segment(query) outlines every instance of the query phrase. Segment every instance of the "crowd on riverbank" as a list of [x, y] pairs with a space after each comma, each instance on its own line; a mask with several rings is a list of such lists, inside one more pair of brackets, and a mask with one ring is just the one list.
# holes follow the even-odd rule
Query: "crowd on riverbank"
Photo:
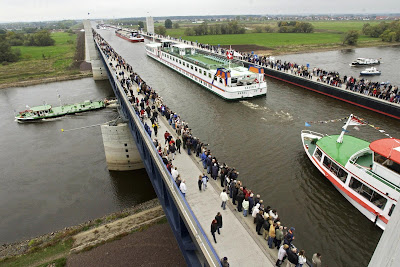
[[[95, 39], [100, 45], [103, 52], [109, 60], [109, 65], [115, 69], [115, 73], [134, 109], [142, 122], [147, 133], [153, 140], [154, 146], [179, 189], [185, 198], [187, 190], [184, 178], [179, 174], [179, 170], [174, 166], [173, 162], [177, 153], [185, 153], [199, 159], [202, 163], [204, 174], [198, 178], [199, 191], [206, 190], [209, 179], [219, 180], [221, 188], [221, 207], [225, 209], [226, 201], [231, 199], [232, 204], [236, 206], [235, 211], [242, 213], [244, 217], [250, 216], [254, 217], [255, 230], [258, 235], [262, 235], [268, 244], [269, 248], [276, 248], [278, 252], [278, 267], [287, 256], [289, 262], [301, 267], [305, 260], [305, 254], [303, 250], [297, 251], [292, 243], [294, 239], [294, 227], [284, 227], [281, 222], [277, 210], [267, 205], [261, 197], [243, 184], [239, 179], [239, 172], [216, 158], [206, 144], [194, 136], [188, 124], [176, 113], [171, 110], [153, 88], [148, 85], [132, 68], [101, 36], [95, 33]], [[174, 135], [167, 130], [162, 134], [163, 141], [158, 136], [159, 116], [165, 117], [175, 133]], [[320, 266], [320, 254], [315, 255], [315, 266]], [[223, 193], [227, 197], [222, 197]]]
[[[363, 94], [367, 96], [374, 97], [393, 103], [400, 104], [400, 91], [398, 87], [385, 82], [372, 82], [367, 79], [344, 75], [343, 77], [336, 71], [328, 71], [315, 67], [311, 69], [305, 65], [284, 61], [265, 55], [260, 56], [253, 53], [247, 53], [238, 51], [234, 51], [232, 54], [235, 59], [246, 61], [250, 63], [264, 67], [273, 69], [310, 79], [316, 78], [317, 82], [322, 82], [337, 87], [344, 88], [351, 91]], [[232, 50], [223, 48], [218, 46], [189, 41], [168, 36], [166, 37], [158, 35], [158, 38], [164, 38], [185, 43], [202, 49], [212, 53], [216, 53], [224, 56], [227, 51]]]

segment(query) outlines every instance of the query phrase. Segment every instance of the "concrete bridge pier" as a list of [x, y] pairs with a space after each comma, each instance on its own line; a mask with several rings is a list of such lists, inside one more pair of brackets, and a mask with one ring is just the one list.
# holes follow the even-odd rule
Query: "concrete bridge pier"
[[104, 147], [108, 169], [115, 171], [125, 171], [132, 170], [143, 169], [144, 167], [141, 157], [134, 141], [127, 123], [120, 123], [116, 125], [105, 124], [101, 126], [101, 130], [102, 134]]
[[95, 44], [93, 38], [91, 22], [89, 20], [85, 20], [84, 22], [85, 36], [85, 57], [87, 62], [91, 63], [92, 69], [93, 79], [96, 80], [104, 80], [108, 79], [108, 77], [106, 69], [95, 46]]

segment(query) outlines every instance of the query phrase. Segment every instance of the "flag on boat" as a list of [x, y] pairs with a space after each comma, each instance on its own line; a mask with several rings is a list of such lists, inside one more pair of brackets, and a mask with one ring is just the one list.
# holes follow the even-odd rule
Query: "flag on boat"
[[366, 125], [366, 123], [365, 123], [356, 117], [354, 115], [353, 117], [349, 123], [350, 127], [352, 125], [358, 125], [356, 126], [361, 125]]
[[233, 58], [233, 56], [232, 51], [227, 51], [226, 54], [228, 60], [232, 60]]

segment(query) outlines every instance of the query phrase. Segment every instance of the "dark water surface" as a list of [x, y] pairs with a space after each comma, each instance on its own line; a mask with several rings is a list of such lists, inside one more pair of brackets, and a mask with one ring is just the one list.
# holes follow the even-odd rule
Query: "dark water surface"
[[41, 105], [44, 101], [55, 106], [59, 106], [58, 93], [64, 103], [75, 103], [90, 99], [95, 100], [111, 96], [113, 92], [108, 81], [95, 82], [92, 78], [69, 81], [19, 88], [12, 88], [0, 90], [0, 196], [0, 244], [26, 239], [99, 217], [154, 198], [155, 194], [145, 171], [140, 171], [121, 173], [108, 171], [106, 164], [100, 127], [94, 127], [61, 133], [61, 129], [72, 129], [105, 122], [114, 119], [117, 115], [116, 111], [108, 108], [59, 118], [48, 121], [31, 123], [18, 123], [14, 121], [14, 111], [26, 110], [26, 105], [33, 106]]
[[[217, 158], [238, 169], [240, 173], [239, 177], [247, 187], [260, 194], [266, 204], [276, 208], [285, 225], [296, 227], [295, 244], [301, 249], [305, 249], [308, 259], [317, 251], [323, 254], [323, 266], [367, 266], [382, 232], [351, 205], [319, 172], [309, 160], [303, 150], [300, 138], [300, 131], [304, 129], [304, 121], [324, 120], [341, 118], [353, 113], [379, 126], [393, 136], [399, 138], [400, 126], [398, 121], [285, 83], [269, 79], [267, 97], [237, 102], [227, 102], [211, 93], [170, 69], [146, 56], [143, 44], [133, 44], [115, 36], [113, 31], [99, 30], [100, 34], [126, 59], [148, 84], [156, 89], [164, 99], [167, 105], [189, 123], [195, 136], [207, 143]], [[399, 48], [390, 47], [386, 48], [368, 48], [368, 54], [361, 53], [358, 49], [342, 56], [340, 52], [329, 52], [287, 56], [286, 59], [294, 59], [299, 63], [319, 62], [318, 58], [324, 58], [321, 67], [346, 73], [351, 68], [347, 65], [356, 57], [381, 57], [385, 54], [383, 67], [390, 60], [398, 60]], [[359, 132], [350, 129], [350, 134], [370, 141], [386, 137], [370, 127], [364, 125]], [[342, 124], [338, 123], [312, 125], [309, 129], [329, 134], [339, 134]], [[392, 81], [398, 80], [397, 69], [385, 70], [388, 76], [381, 76]], [[343, 70], [337, 68], [337, 60], [342, 61]]]

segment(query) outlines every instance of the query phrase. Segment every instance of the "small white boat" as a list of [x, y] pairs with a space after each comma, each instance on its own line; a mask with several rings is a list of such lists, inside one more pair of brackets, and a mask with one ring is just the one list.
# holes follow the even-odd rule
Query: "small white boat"
[[361, 58], [360, 58], [358, 58], [350, 64], [348, 65], [353, 66], [359, 66], [374, 65], [378, 65], [380, 64], [380, 60], [378, 59]]
[[374, 67], [370, 67], [372, 68], [367, 68], [363, 71], [360, 72], [360, 75], [368, 76], [369, 74], [369, 76], [376, 75], [381, 75], [381, 71], [378, 70]]

